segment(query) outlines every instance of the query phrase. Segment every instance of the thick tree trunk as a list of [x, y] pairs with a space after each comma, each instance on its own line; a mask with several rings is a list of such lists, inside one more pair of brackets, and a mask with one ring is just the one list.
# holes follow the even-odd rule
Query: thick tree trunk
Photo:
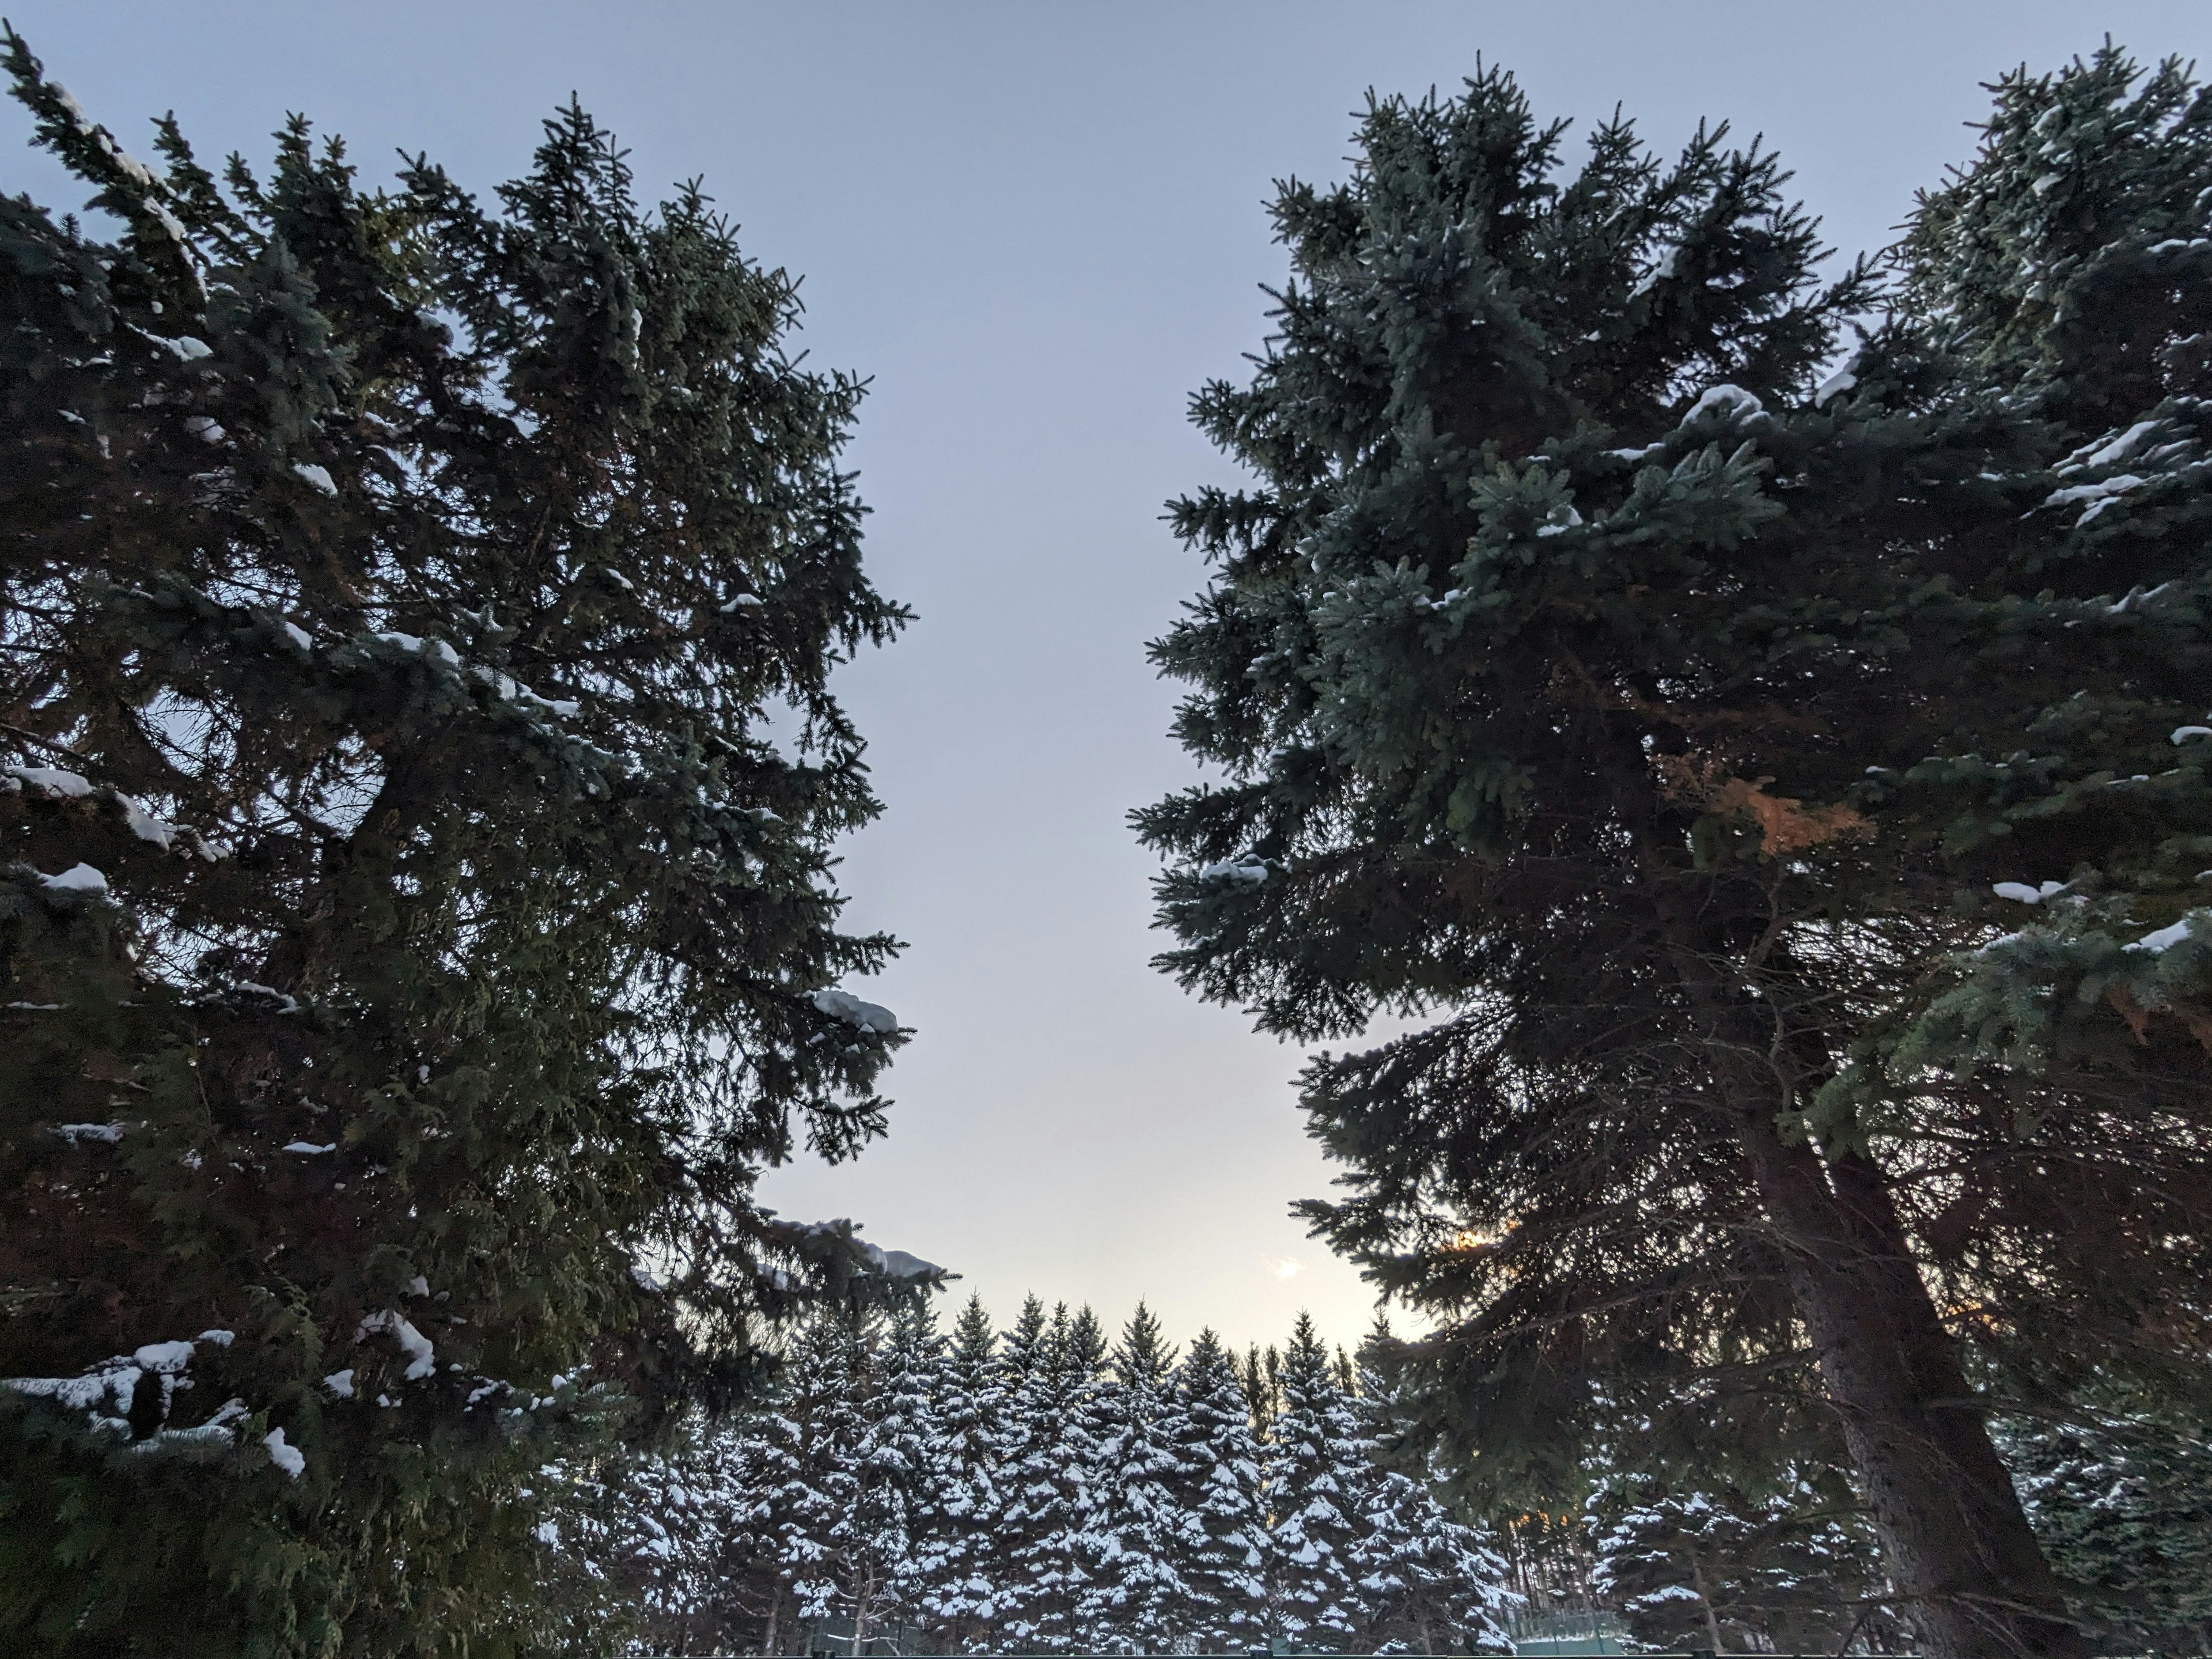
[[1765, 1209], [1782, 1241], [1794, 1300], [1815, 1347], [1823, 1377], [1881, 1533], [1890, 1571], [1930, 1659], [2075, 1659], [2087, 1651], [2078, 1632], [2065, 1618], [2062, 1600], [1915, 1261], [1880, 1169], [1856, 1154], [1828, 1161], [1806, 1146], [1784, 1144], [1770, 1109], [1747, 1114], [1741, 1133]]

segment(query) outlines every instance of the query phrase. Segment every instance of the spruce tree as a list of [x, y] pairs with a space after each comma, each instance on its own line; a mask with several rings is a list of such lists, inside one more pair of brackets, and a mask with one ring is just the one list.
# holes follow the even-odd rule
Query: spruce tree
[[[91, 188], [113, 240], [19, 198], [0, 204], [6, 331], [0, 617], [0, 1134], [6, 1268], [0, 1632], [45, 1653], [379, 1653], [532, 1638], [538, 1465], [591, 1450], [635, 1401], [641, 1431], [693, 1399], [721, 1404], [750, 1383], [758, 1324], [816, 1293], [909, 1279], [842, 1228], [790, 1228], [753, 1202], [754, 1178], [804, 1138], [842, 1158], [882, 1128], [877, 1075], [902, 1036], [889, 1013], [836, 987], [883, 961], [890, 941], [839, 933], [830, 842], [874, 814], [856, 734], [827, 689], [832, 665], [902, 621], [862, 574], [852, 478], [838, 466], [860, 384], [794, 363], [795, 283], [750, 263], [696, 187], [641, 210], [619, 149], [579, 108], [550, 120], [530, 172], [483, 205], [418, 158], [388, 191], [363, 188], [340, 145], [291, 123], [263, 174], [234, 158], [218, 181], [165, 120], [149, 167], [83, 112], [10, 33], [7, 65], [42, 143]], [[799, 752], [777, 750], [764, 721], [786, 705], [799, 716]]]
[[1838, 1650], [1852, 1642], [1870, 1651], [1893, 1651], [1905, 1633], [1887, 1604], [1876, 1543], [1855, 1501], [1830, 1472], [1821, 1480], [1792, 1470], [1764, 1495], [1723, 1483], [1706, 1490], [1678, 1490], [1628, 1468], [1603, 1471], [1588, 1508], [1596, 1544], [1595, 1589], [1626, 1618], [1632, 1634], [1644, 1644], [1778, 1651]]
[[896, 1310], [872, 1364], [872, 1382], [858, 1456], [862, 1486], [848, 1522], [848, 1550], [857, 1567], [851, 1598], [856, 1626], [854, 1639], [863, 1650], [875, 1626], [920, 1610], [926, 1565], [915, 1545], [936, 1526], [939, 1498], [938, 1367], [944, 1345], [929, 1304], [919, 1304]]
[[1270, 1516], [1268, 1617], [1272, 1632], [1305, 1651], [1353, 1651], [1364, 1622], [1356, 1559], [1360, 1536], [1359, 1491], [1372, 1468], [1367, 1443], [1336, 1376], [1334, 1362], [1307, 1315], [1301, 1315], [1283, 1354], [1279, 1382], [1280, 1404], [1262, 1457], [1263, 1495]]
[[[854, 1517], [861, 1506], [865, 1351], [856, 1322], [824, 1312], [803, 1322], [792, 1346], [780, 1397], [760, 1420], [763, 1487], [750, 1523], [773, 1540], [770, 1570], [775, 1586], [763, 1650], [776, 1651], [774, 1638], [786, 1625], [813, 1624], [840, 1616], [865, 1617], [866, 1601], [856, 1610], [854, 1593], [868, 1594], [870, 1559], [854, 1555]], [[787, 1607], [780, 1592], [788, 1589]]]
[[[2194, 374], [2202, 101], [2170, 72], [2152, 100], [2057, 145], [2064, 108], [2027, 138], [2001, 101], [1996, 166], [1931, 200], [1898, 266], [1895, 314], [1865, 264], [1820, 284], [1816, 235], [1773, 159], [1706, 131], [1667, 167], [1616, 119], [1572, 174], [1507, 76], [1485, 74], [1455, 100], [1374, 106], [1351, 183], [1284, 187], [1276, 212], [1296, 272], [1251, 386], [1203, 392], [1196, 418], [1258, 481], [1180, 502], [1176, 526], [1219, 569], [1157, 659], [1194, 686], [1178, 734], [1228, 775], [1139, 814], [1141, 833], [1176, 862], [1159, 889], [1182, 980], [1301, 1038], [1353, 1032], [1385, 1007], [1437, 1022], [1367, 1054], [1322, 1057], [1304, 1079], [1315, 1131], [1351, 1169], [1352, 1196], [1305, 1212], [1382, 1284], [1443, 1320], [1418, 1362], [1425, 1426], [1455, 1442], [1468, 1486], [1555, 1504], [1571, 1496], [1600, 1395], [1650, 1414], [1662, 1447], [1718, 1415], [1779, 1464], [1840, 1426], [1903, 1596], [1931, 1654], [2080, 1650], [1966, 1377], [2063, 1371], [2063, 1320], [2079, 1311], [2098, 1346], [2202, 1354], [2203, 1050], [2188, 1032], [2197, 956], [2180, 867], [2196, 858], [2200, 781], [2182, 694], [2197, 664], [2189, 424], [2112, 428]], [[2002, 940], [1990, 904], [2063, 896], [2040, 872], [1992, 867], [2044, 836], [2096, 837], [2140, 891], [2084, 921], [2111, 973], [2075, 977], [2033, 928]], [[2069, 234], [2112, 251], [2026, 270], [2001, 233], [2066, 187]], [[2085, 1031], [2070, 1073], [2008, 1032]], [[2176, 476], [2112, 471], [2154, 437]], [[1827, 374], [1847, 324], [1873, 323], [1853, 359]]]
[[2191, 1409], [2108, 1378], [2081, 1389], [2065, 1416], [2008, 1419], [1998, 1425], [1999, 1437], [2030, 1516], [2068, 1592], [2070, 1605], [2106, 1651], [2203, 1651], [2212, 1644], [2212, 1437]]
[[1261, 1487], [1261, 1455], [1248, 1400], [1234, 1360], [1212, 1331], [1203, 1329], [1189, 1346], [1174, 1376], [1164, 1433], [1173, 1459], [1176, 1498], [1184, 1517], [1179, 1573], [1188, 1610], [1177, 1621], [1199, 1651], [1242, 1653], [1265, 1641], [1269, 1540]]
[[1183, 1573], [1193, 1517], [1180, 1503], [1177, 1455], [1168, 1418], [1169, 1377], [1175, 1358], [1155, 1316], [1140, 1303], [1115, 1346], [1097, 1397], [1092, 1486], [1094, 1516], [1087, 1532], [1093, 1577], [1079, 1601], [1082, 1648], [1101, 1653], [1153, 1654], [1180, 1650], [1192, 1600]]
[[1003, 1565], [997, 1546], [1004, 1507], [996, 1462], [1006, 1401], [996, 1355], [997, 1338], [979, 1296], [971, 1296], [957, 1319], [939, 1368], [936, 1407], [939, 1437], [932, 1464], [936, 1495], [931, 1522], [915, 1541], [921, 1610], [949, 1651], [966, 1651], [985, 1644], [998, 1613], [998, 1587]]
[[1107, 1342], [1096, 1316], [1087, 1306], [1073, 1316], [1060, 1304], [1039, 1340], [1031, 1368], [1015, 1395], [1012, 1410], [1020, 1419], [1018, 1459], [1005, 1468], [1012, 1553], [1002, 1632], [1012, 1644], [1032, 1652], [1070, 1652], [1083, 1647], [1083, 1606], [1099, 1552], [1091, 1530], [1098, 1510], [1093, 1480], [1102, 1436], [1097, 1401]]
[[[1420, 1442], [1410, 1432], [1390, 1359], [1395, 1350], [1387, 1323], [1379, 1320], [1360, 1354], [1352, 1410], [1371, 1464], [1350, 1477], [1356, 1482], [1358, 1534], [1352, 1557], [1362, 1616], [1361, 1647], [1370, 1652], [1437, 1653], [1511, 1650], [1503, 1618], [1515, 1599], [1505, 1587], [1507, 1564], [1476, 1532], [1453, 1515], [1431, 1492]], [[1411, 1456], [1412, 1473], [1390, 1466], [1393, 1459]]]

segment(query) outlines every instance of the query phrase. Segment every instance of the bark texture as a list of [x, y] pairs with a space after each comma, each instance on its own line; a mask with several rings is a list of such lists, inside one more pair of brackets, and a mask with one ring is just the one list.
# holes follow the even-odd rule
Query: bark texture
[[1900, 1220], [1878, 1166], [1855, 1154], [1828, 1161], [1804, 1145], [1785, 1145], [1769, 1112], [1747, 1115], [1741, 1137], [1764, 1201], [1787, 1253], [1790, 1285], [1883, 1541], [1895, 1586], [1930, 1659], [2076, 1659], [2086, 1652], [1962, 1371], [1957, 1352], [1909, 1250]]

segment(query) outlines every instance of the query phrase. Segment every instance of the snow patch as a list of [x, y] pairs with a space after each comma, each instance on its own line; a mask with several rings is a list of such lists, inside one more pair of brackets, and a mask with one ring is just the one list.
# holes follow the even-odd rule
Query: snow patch
[[82, 775], [66, 769], [11, 765], [5, 769], [6, 775], [44, 790], [51, 795], [62, 798], [80, 798], [93, 794], [94, 786]]
[[82, 862], [57, 875], [40, 877], [42, 885], [50, 890], [104, 893], [107, 891], [107, 881], [101, 871], [89, 865]]
[[365, 1316], [357, 1328], [356, 1337], [362, 1339], [380, 1333], [391, 1334], [410, 1361], [404, 1375], [407, 1381], [419, 1381], [435, 1372], [434, 1346], [404, 1316], [388, 1310]]
[[1763, 403], [1753, 394], [1732, 384], [1724, 383], [1714, 386], [1703, 392], [1678, 424], [1686, 427], [1710, 410], [1717, 410], [1731, 420], [1746, 420], [1764, 413]]
[[318, 464], [307, 463], [295, 463], [292, 469], [295, 475], [312, 488], [328, 497], [336, 498], [339, 493], [337, 484], [327, 469]]
[[1996, 896], [2030, 905], [2037, 904], [2063, 890], [2067, 884], [2047, 880], [2034, 887], [2023, 883], [2008, 881], [1993, 884], [1992, 891]]
[[824, 988], [813, 993], [811, 1005], [818, 1011], [832, 1018], [860, 1029], [883, 1035], [893, 1034], [898, 1029], [896, 1017], [886, 1007], [858, 999], [840, 989]]
[[2192, 933], [2192, 921], [2203, 912], [2193, 912], [2170, 926], [2153, 932], [2124, 947], [2128, 952], [2160, 955], [2190, 939]]
[[63, 1123], [54, 1127], [52, 1133], [73, 1146], [87, 1140], [112, 1145], [118, 1142], [125, 1132], [125, 1127], [122, 1122], [96, 1123]]
[[1206, 882], [1228, 881], [1242, 885], [1256, 885], [1263, 884], [1267, 878], [1268, 868], [1265, 862], [1249, 854], [1236, 860], [1216, 862], [1203, 866], [1198, 872], [1198, 879]]
[[299, 1480], [306, 1470], [306, 1461], [303, 1452], [288, 1443], [284, 1430], [280, 1426], [272, 1430], [264, 1439], [272, 1463], [293, 1480]]

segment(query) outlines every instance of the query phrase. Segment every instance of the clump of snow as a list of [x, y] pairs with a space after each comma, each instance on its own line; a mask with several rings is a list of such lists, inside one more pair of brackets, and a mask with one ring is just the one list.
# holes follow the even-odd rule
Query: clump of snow
[[404, 1316], [388, 1310], [365, 1316], [357, 1327], [357, 1336], [363, 1339], [380, 1333], [388, 1333], [393, 1336], [410, 1362], [404, 1374], [407, 1381], [417, 1381], [432, 1375], [435, 1371], [434, 1346]]
[[305, 1156], [318, 1156], [333, 1152], [337, 1148], [337, 1142], [319, 1145], [301, 1140], [295, 1140], [284, 1146], [282, 1149], [284, 1152]]
[[2121, 459], [2163, 422], [2155, 418], [2137, 422], [2115, 438], [2100, 443], [2094, 441], [2076, 449], [2053, 469], [2060, 476], [2083, 470], [2109, 465]]
[[2124, 474], [2101, 482], [2062, 488], [2052, 492], [2039, 506], [2045, 508], [2085, 502], [2089, 504], [2075, 522], [2077, 529], [2089, 523], [2121, 495], [2144, 484], [2147, 480], [2133, 474]]
[[2170, 741], [2177, 746], [2199, 738], [2212, 737], [2212, 726], [2196, 725], [2189, 725], [2176, 728], [2170, 735]]
[[1992, 890], [1996, 896], [2030, 905], [2036, 904], [2063, 890], [2067, 884], [2047, 880], [2036, 886], [2017, 882], [2000, 882], [1993, 884]]
[[107, 890], [107, 882], [103, 873], [94, 866], [82, 862], [58, 874], [40, 877], [42, 885], [50, 890], [104, 893]]
[[632, 1279], [640, 1288], [649, 1294], [660, 1294], [666, 1289], [665, 1285], [653, 1273], [641, 1265], [633, 1264], [630, 1270]]
[[77, 798], [91, 795], [94, 787], [82, 775], [62, 769], [9, 765], [5, 769], [6, 775], [44, 790], [51, 795], [62, 798]]
[[1687, 426], [1710, 410], [1718, 410], [1731, 420], [1745, 420], [1763, 414], [1763, 403], [1753, 394], [1733, 384], [1723, 383], [1704, 392], [1680, 420], [1680, 425]]
[[186, 1367], [194, 1352], [194, 1345], [191, 1341], [173, 1340], [142, 1346], [133, 1352], [132, 1360], [141, 1369], [158, 1374], [177, 1374]]
[[2191, 938], [2193, 918], [2203, 912], [2196, 912], [2171, 925], [2148, 934], [2124, 947], [2129, 952], [2159, 955]]
[[1812, 402], [1816, 408], [1821, 407], [1832, 398], [1855, 388], [1858, 383], [1857, 371], [1861, 355], [1855, 351], [1837, 371], [1823, 380], [1815, 391]]
[[1664, 441], [1660, 441], [1638, 447], [1617, 448], [1605, 452], [1609, 457], [1629, 462], [1638, 462], [1665, 448]]
[[336, 1397], [342, 1399], [351, 1399], [355, 1397], [354, 1369], [349, 1367], [325, 1376], [323, 1379], [324, 1386]]
[[138, 838], [158, 846], [164, 851], [169, 850], [177, 831], [176, 826], [152, 816], [133, 798], [118, 793], [117, 799], [125, 810], [126, 826]]
[[855, 1239], [854, 1243], [864, 1257], [881, 1273], [894, 1279], [914, 1279], [934, 1276], [944, 1273], [944, 1268], [902, 1250], [887, 1250], [868, 1241]]
[[120, 1122], [88, 1123], [66, 1123], [55, 1126], [52, 1133], [72, 1146], [88, 1140], [112, 1145], [119, 1141], [125, 1131], [125, 1126]]
[[1672, 278], [1677, 275], [1682, 250], [1679, 244], [1668, 246], [1650, 270], [1644, 274], [1630, 291], [1631, 299], [1639, 297], [1651, 291], [1660, 281]]
[[720, 608], [723, 614], [731, 614], [741, 609], [764, 608], [765, 601], [758, 596], [749, 593], [739, 593], [733, 596]]
[[826, 988], [816, 991], [811, 997], [812, 1006], [818, 1011], [844, 1023], [874, 1033], [890, 1035], [898, 1029], [896, 1016], [885, 1007], [857, 998], [840, 989]]
[[213, 355], [211, 349], [204, 342], [194, 337], [185, 336], [172, 338], [149, 335], [149, 338], [155, 343], [171, 350], [181, 362], [189, 362], [208, 358]]
[[307, 630], [288, 619], [280, 623], [288, 638], [303, 652], [311, 652], [313, 647], [313, 639]]
[[1228, 881], [1243, 885], [1259, 885], [1267, 879], [1268, 869], [1265, 862], [1248, 854], [1237, 859], [1207, 864], [1198, 872], [1198, 879], [1207, 882]]
[[309, 463], [295, 463], [292, 471], [304, 482], [321, 494], [334, 498], [338, 495], [337, 486], [327, 469], [318, 464]]
[[278, 1427], [272, 1430], [264, 1439], [272, 1462], [293, 1480], [298, 1480], [305, 1473], [306, 1462], [304, 1453], [289, 1443], [283, 1428]]

